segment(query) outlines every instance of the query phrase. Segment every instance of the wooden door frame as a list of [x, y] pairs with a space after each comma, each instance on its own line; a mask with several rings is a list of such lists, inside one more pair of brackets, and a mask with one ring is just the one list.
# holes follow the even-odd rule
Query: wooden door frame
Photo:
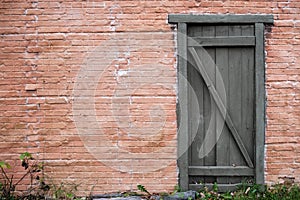
[[188, 125], [188, 93], [187, 72], [187, 28], [188, 24], [196, 23], [205, 25], [206, 24], [251, 24], [255, 25], [255, 103], [254, 101], [255, 108], [255, 157], [254, 166], [255, 164], [255, 182], [258, 184], [264, 184], [264, 163], [265, 155], [264, 157], [265, 139], [265, 105], [266, 101], [265, 92], [265, 65], [264, 42], [264, 30], [265, 28], [264, 23], [273, 24], [273, 15], [201, 15], [179, 14], [169, 14], [168, 18], [168, 22], [177, 24], [177, 33], [178, 63], [177, 69], [178, 85], [178, 98], [180, 103], [177, 104], [177, 118], [180, 119], [180, 127], [178, 127], [178, 156], [179, 178], [179, 184], [182, 190], [188, 190], [189, 186], [188, 179], [189, 181], [188, 155], [189, 141], [188, 132], [189, 134]]

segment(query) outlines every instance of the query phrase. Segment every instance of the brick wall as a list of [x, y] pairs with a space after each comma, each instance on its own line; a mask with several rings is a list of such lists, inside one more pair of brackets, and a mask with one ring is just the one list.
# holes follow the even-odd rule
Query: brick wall
[[243, 14], [274, 14], [275, 24], [267, 29], [266, 38], [266, 55], [267, 120], [266, 143], [266, 182], [270, 183], [279, 182], [278, 177], [291, 176], [300, 182], [299, 158], [300, 112], [299, 79], [300, 67], [299, 63], [300, 49], [300, 0], [278, 1], [251, 0], [247, 1], [186, 0], [108, 1], [14, 1], [2, 0], [0, 4], [0, 32], [1, 36], [0, 51], [0, 100], [1, 106], [0, 159], [15, 162], [20, 153], [28, 151], [46, 162], [46, 174], [55, 181], [59, 181], [81, 183], [80, 190], [89, 192], [93, 187], [94, 193], [100, 193], [135, 189], [137, 183], [145, 185], [149, 191], [170, 191], [177, 183], [176, 150], [176, 33], [173, 26], [167, 23], [168, 13]]

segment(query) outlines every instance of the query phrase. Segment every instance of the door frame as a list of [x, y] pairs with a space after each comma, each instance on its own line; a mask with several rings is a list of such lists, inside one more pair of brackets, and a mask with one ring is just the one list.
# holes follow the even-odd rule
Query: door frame
[[255, 141], [255, 158], [254, 162], [255, 172], [255, 182], [258, 184], [265, 184], [264, 175], [264, 164], [265, 158], [264, 154], [265, 144], [265, 127], [266, 123], [265, 112], [266, 103], [265, 88], [265, 65], [264, 42], [264, 31], [265, 27], [264, 24], [273, 24], [274, 19], [272, 15], [202, 15], [180, 14], [169, 14], [168, 18], [168, 22], [172, 24], [177, 24], [177, 59], [178, 99], [177, 108], [178, 134], [178, 158], [177, 162], [179, 169], [179, 184], [182, 190], [189, 190], [189, 166], [188, 157], [189, 139], [188, 135], [189, 131], [188, 120], [188, 93], [187, 70], [187, 30], [188, 24], [196, 23], [205, 25], [206, 24], [215, 24], [213, 25], [222, 24], [253, 24], [255, 27], [255, 100], [254, 104], [255, 106]]

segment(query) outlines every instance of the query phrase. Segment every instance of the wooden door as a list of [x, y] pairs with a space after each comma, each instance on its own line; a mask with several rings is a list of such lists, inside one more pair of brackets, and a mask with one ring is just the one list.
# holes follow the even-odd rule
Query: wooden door
[[[254, 106], [255, 101], [254, 72], [255, 54], [254, 25], [196, 25], [189, 25], [187, 29], [188, 41], [188, 64], [187, 68], [188, 78], [191, 87], [188, 88], [188, 100], [189, 140], [191, 143], [189, 149], [189, 159], [188, 163], [189, 169], [189, 183], [190, 187], [194, 187], [202, 183], [208, 185], [213, 185], [216, 181], [221, 188], [228, 189], [243, 181], [253, 181], [254, 175], [254, 143], [255, 138], [254, 115], [255, 111]], [[221, 97], [221, 88], [224, 90], [223, 97]]]
[[178, 162], [180, 173], [180, 185], [184, 190], [191, 189], [196, 190], [204, 186], [210, 187], [217, 182], [220, 191], [234, 190], [236, 186], [244, 181], [260, 183], [264, 183], [264, 117], [265, 113], [264, 80], [264, 26], [263, 22], [271, 23], [273, 20], [272, 16], [263, 16], [203, 15], [199, 16], [187, 15], [170, 15], [169, 22], [178, 23], [178, 79], [179, 89], [178, 94], [179, 98], [178, 115], [180, 120], [179, 125], [178, 141], [179, 155]]

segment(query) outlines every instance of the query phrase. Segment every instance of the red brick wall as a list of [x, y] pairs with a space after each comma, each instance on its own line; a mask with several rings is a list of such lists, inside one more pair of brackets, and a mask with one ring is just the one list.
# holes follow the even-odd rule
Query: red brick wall
[[170, 191], [177, 184], [176, 151], [176, 33], [173, 26], [167, 23], [168, 13], [241, 14], [274, 14], [275, 25], [268, 29], [266, 35], [266, 55], [267, 120], [266, 143], [266, 183], [278, 182], [280, 176], [293, 176], [300, 183], [299, 159], [300, 111], [299, 81], [300, 67], [299, 63], [300, 37], [300, 0], [278, 1], [251, 0], [247, 1], [184, 0], [110, 1], [9, 1], [3, 0], [0, 4], [0, 32], [1, 36], [0, 51], [0, 100], [1, 104], [0, 159], [15, 161], [19, 153], [28, 151], [46, 162], [46, 173], [54, 180], [79, 183], [81, 191], [90, 191], [93, 187], [95, 193], [100, 193], [135, 189], [137, 183], [145, 185], [150, 191]]

